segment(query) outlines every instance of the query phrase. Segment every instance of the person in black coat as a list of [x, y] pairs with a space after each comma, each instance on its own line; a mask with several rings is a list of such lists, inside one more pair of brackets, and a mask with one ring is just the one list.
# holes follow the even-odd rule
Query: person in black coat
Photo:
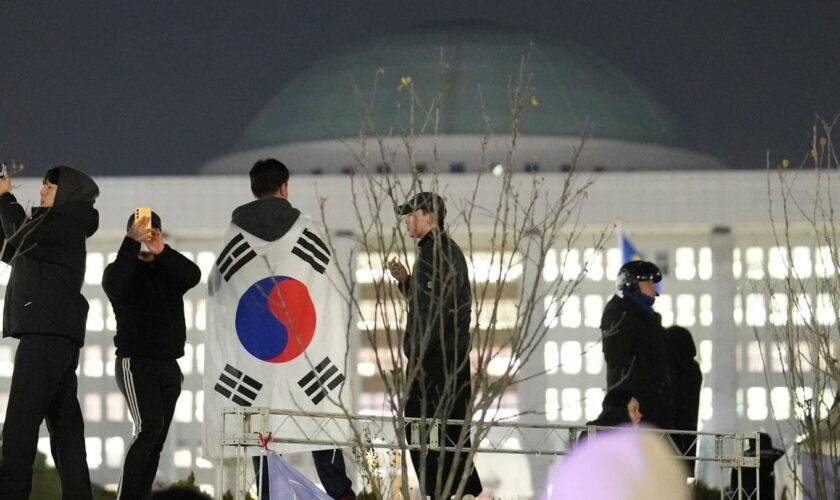
[[[146, 499], [151, 492], [161, 453], [181, 390], [183, 377], [176, 359], [183, 357], [186, 335], [183, 295], [200, 281], [201, 274], [197, 265], [165, 243], [160, 218], [154, 211], [148, 221], [146, 216], [136, 221], [133, 214], [128, 220], [127, 231], [115, 259], [104, 271], [102, 285], [114, 309], [117, 325], [114, 341], [116, 348], [116, 382], [125, 399], [135, 425], [135, 434], [125, 454], [118, 490], [118, 499]], [[142, 250], [141, 243], [147, 246]]]
[[621, 266], [617, 279], [618, 293], [612, 297], [605, 307], [601, 321], [602, 345], [607, 367], [607, 390], [619, 387], [626, 389], [639, 400], [645, 423], [666, 429], [671, 427], [670, 378], [670, 369], [665, 338], [665, 331], [661, 323], [661, 316], [652, 309], [657, 293], [655, 284], [661, 281], [661, 273], [654, 264], [644, 261], [631, 261]]
[[[775, 499], [775, 462], [785, 455], [783, 450], [775, 448], [771, 437], [768, 433], [759, 432], [760, 447], [758, 477], [758, 484], [756, 480], [756, 469], [750, 468], [742, 468], [741, 475], [742, 498], [758, 498], [755, 493], [757, 486], [760, 486], [759, 492], [760, 498]], [[733, 468], [730, 475], [730, 490], [738, 499], [738, 470]], [[744, 451], [744, 456], [755, 457], [756, 453], [755, 438], [748, 438], [748, 448]]]
[[75, 372], [85, 337], [88, 302], [81, 293], [84, 278], [86, 257], [86, 239], [95, 233], [99, 224], [98, 211], [92, 206], [100, 191], [90, 176], [69, 167], [59, 166], [46, 171], [40, 195], [40, 206], [33, 208], [29, 218], [13, 193], [9, 174], [0, 177], [0, 219], [3, 241], [2, 260], [12, 266], [6, 292], [3, 319], [3, 336], [19, 338], [3, 434], [2, 452], [3, 460], [0, 470], [0, 499], [27, 499], [31, 491], [33, 470], [40, 424], [46, 419], [52, 453], [61, 482], [64, 499], [91, 499], [91, 489], [84, 440], [84, 423], [77, 397], [77, 378]]
[[[643, 416], [640, 410], [640, 405], [637, 399], [628, 391], [622, 388], [612, 388], [604, 397], [602, 404], [602, 411], [595, 420], [586, 422], [585, 426], [608, 427], [613, 427], [625, 425], [638, 425], [641, 421]], [[588, 433], [584, 432], [577, 440], [577, 444], [582, 443], [588, 437]]]
[[[672, 429], [696, 432], [698, 422], [700, 394], [703, 378], [699, 365], [695, 359], [696, 353], [696, 347], [690, 332], [685, 328], [678, 326], [672, 326], [666, 329], [666, 335], [669, 356], [671, 361], [671, 377]], [[683, 456], [694, 457], [696, 453], [695, 436], [689, 435], [673, 434], [672, 438]], [[686, 461], [690, 476], [694, 475], [694, 461]]]
[[[433, 193], [421, 192], [399, 208], [399, 214], [405, 217], [407, 235], [418, 240], [418, 255], [411, 274], [396, 259], [388, 263], [391, 274], [397, 280], [408, 305], [407, 323], [402, 347], [408, 360], [406, 373], [415, 377], [405, 402], [405, 416], [410, 417], [463, 420], [467, 417], [472, 397], [470, 381], [470, 347], [471, 291], [466, 260], [460, 248], [443, 229], [446, 211], [443, 198]], [[458, 461], [453, 484], [459, 484], [465, 465], [466, 453], [427, 451], [423, 458], [418, 450], [411, 450], [412, 461], [419, 480], [425, 472], [425, 480], [421, 480], [421, 490], [436, 499], [452, 469], [453, 459]], [[480, 477], [471, 463], [471, 469], [463, 494], [479, 495], [482, 489]], [[456, 447], [462, 429], [460, 425], [447, 426], [440, 446]], [[470, 440], [468, 435], [462, 449], [470, 449]], [[442, 472], [442, 481], [437, 480], [438, 472]]]

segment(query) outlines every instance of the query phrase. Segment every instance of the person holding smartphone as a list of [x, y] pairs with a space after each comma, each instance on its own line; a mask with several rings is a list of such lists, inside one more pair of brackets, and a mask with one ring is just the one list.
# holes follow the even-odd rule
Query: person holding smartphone
[[85, 274], [86, 240], [98, 230], [99, 218], [94, 203], [99, 194], [98, 186], [89, 176], [71, 167], [57, 166], [46, 171], [40, 195], [40, 205], [33, 208], [29, 217], [12, 192], [12, 182], [9, 171], [0, 176], [0, 225], [2, 229], [2, 260], [11, 265], [3, 313], [3, 336], [19, 339], [3, 431], [2, 460], [0, 467], [0, 499], [28, 499], [31, 493], [33, 469], [40, 425], [46, 419], [52, 453], [61, 482], [64, 499], [91, 499], [91, 488], [84, 441], [84, 423], [77, 397], [77, 378], [75, 372], [85, 338], [88, 303], [81, 291]]
[[152, 211], [138, 210], [128, 219], [127, 232], [115, 259], [104, 271], [102, 285], [115, 311], [117, 330], [114, 340], [116, 348], [116, 382], [125, 398], [135, 426], [134, 436], [126, 451], [119, 484], [117, 499], [149, 498], [162, 450], [180, 393], [183, 379], [177, 360], [184, 355], [186, 336], [183, 295], [200, 281], [201, 274], [197, 265], [165, 243], [160, 217]]

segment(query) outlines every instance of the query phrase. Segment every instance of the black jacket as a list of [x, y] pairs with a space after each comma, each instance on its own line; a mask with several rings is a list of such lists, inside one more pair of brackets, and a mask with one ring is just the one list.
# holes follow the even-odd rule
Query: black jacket
[[[407, 322], [403, 345], [410, 369], [420, 363], [421, 373], [419, 379], [410, 387], [406, 411], [408, 416], [435, 415], [441, 418], [464, 418], [470, 396], [470, 367], [469, 358], [470, 344], [471, 292], [466, 261], [460, 248], [446, 233], [436, 231], [426, 235], [418, 243], [418, 254], [409, 280], [399, 286], [408, 304]], [[451, 376], [455, 376], [455, 384], [445, 388], [445, 381]], [[438, 405], [443, 397], [450, 398], [449, 405]], [[440, 412], [447, 406], [451, 406], [448, 415]]]
[[150, 263], [137, 259], [141, 244], [130, 237], [125, 237], [114, 262], [108, 265], [104, 271], [102, 285], [113, 306], [117, 323], [117, 333], [114, 338], [117, 356], [147, 358], [163, 360], [174, 360], [183, 356], [186, 336], [183, 295], [199, 282], [201, 274], [198, 266], [168, 245]]
[[98, 229], [99, 219], [97, 210], [92, 207], [99, 191], [94, 181], [83, 173], [68, 167], [59, 167], [60, 175], [59, 185], [53, 207], [49, 208], [33, 208], [30, 218], [11, 192], [0, 196], [0, 219], [4, 244], [2, 259], [12, 267], [6, 292], [3, 320], [3, 336], [19, 338], [22, 334], [33, 333], [64, 336], [83, 346], [85, 337], [88, 304], [81, 292], [85, 273], [86, 241]]
[[300, 211], [292, 206], [287, 200], [274, 197], [258, 199], [236, 208], [232, 214], [232, 222], [239, 227], [251, 234], [265, 241], [275, 241], [284, 236], [295, 223], [300, 215]]
[[[689, 331], [679, 326], [671, 326], [666, 331], [666, 338], [671, 366], [671, 398], [673, 413], [672, 428], [678, 430], [697, 431], [700, 395], [703, 381], [702, 373], [696, 359], [696, 348]], [[674, 439], [682, 453], [687, 453], [693, 441], [693, 436], [683, 436]]]
[[657, 313], [649, 312], [629, 298], [616, 295], [606, 305], [600, 322], [603, 336], [603, 350], [607, 366], [607, 384], [609, 388], [621, 387], [632, 393], [639, 401], [644, 422], [663, 428], [671, 428], [670, 377], [670, 368], [666, 349], [664, 329], [661, 324], [661, 316]]

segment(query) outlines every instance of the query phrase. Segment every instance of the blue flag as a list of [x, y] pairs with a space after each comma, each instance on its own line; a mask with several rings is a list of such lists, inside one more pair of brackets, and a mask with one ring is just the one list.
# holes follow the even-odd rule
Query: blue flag
[[[644, 260], [643, 256], [635, 246], [629, 239], [622, 229], [619, 229], [617, 233], [618, 239], [618, 245], [621, 252], [621, 259], [622, 263], [625, 263], [636, 260]], [[661, 293], [661, 282], [655, 284], [657, 294]]]
[[267, 456], [268, 466], [270, 500], [332, 500], [329, 496], [277, 454], [272, 452]]

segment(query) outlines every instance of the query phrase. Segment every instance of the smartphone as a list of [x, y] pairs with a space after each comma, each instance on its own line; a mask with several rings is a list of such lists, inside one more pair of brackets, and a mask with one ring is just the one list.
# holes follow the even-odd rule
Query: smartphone
[[151, 223], [152, 211], [150, 207], [137, 207], [135, 209], [134, 218], [135, 222], [141, 219], [141, 218], [146, 217], [146, 225], [142, 228], [146, 231], [151, 230]]

